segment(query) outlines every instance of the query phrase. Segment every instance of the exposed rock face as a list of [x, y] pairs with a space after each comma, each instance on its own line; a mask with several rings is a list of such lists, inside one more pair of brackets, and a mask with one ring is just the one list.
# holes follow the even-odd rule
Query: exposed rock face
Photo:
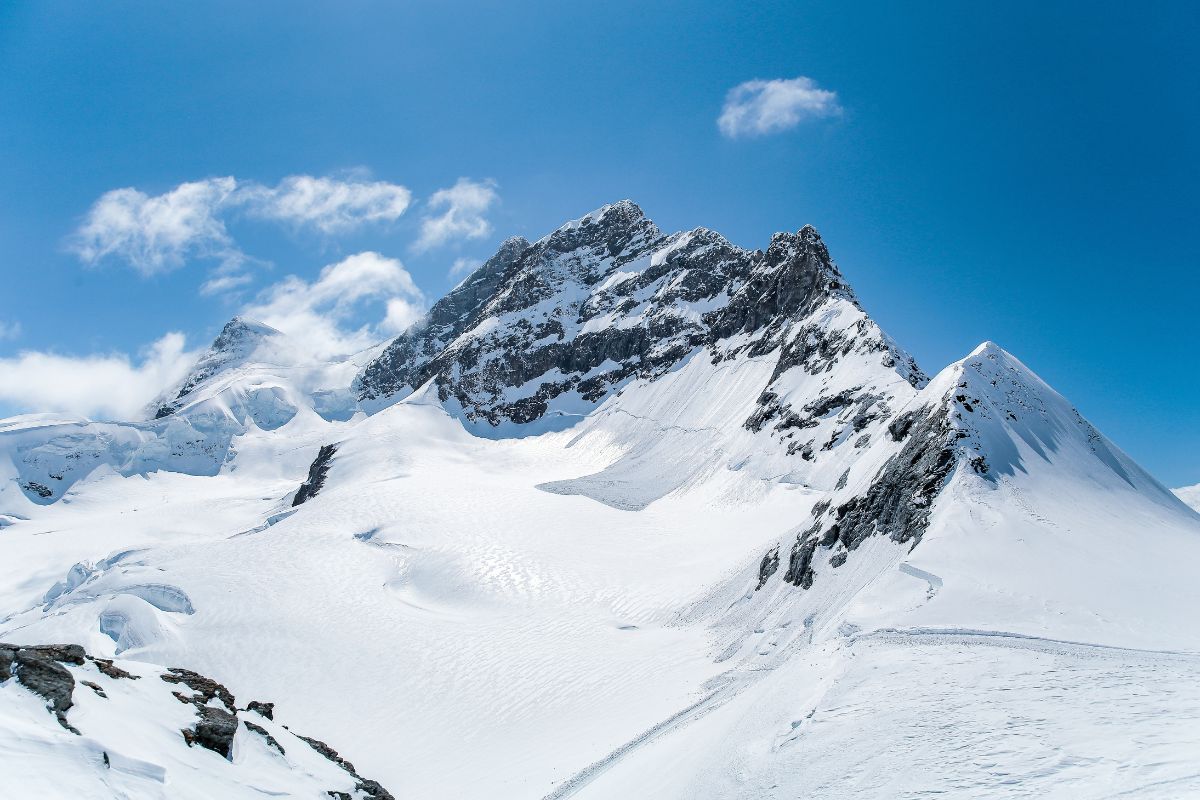
[[780, 562], [778, 548], [774, 548], [765, 555], [760, 563], [759, 574], [759, 580], [756, 589], [761, 589], [777, 570]]
[[834, 551], [830, 563], [834, 568], [844, 563], [848, 555], [872, 535], [886, 536], [899, 543], [918, 541], [928, 526], [932, 504], [956, 463], [955, 443], [965, 435], [950, 425], [947, 408], [941, 406], [922, 410], [904, 419], [904, 446], [887, 460], [875, 475], [866, 491], [831, 508], [827, 502], [814, 509], [814, 524], [798, 536], [793, 546], [784, 580], [804, 588], [810, 588], [814, 577], [813, 564], [818, 548]]
[[88, 659], [93, 662], [101, 673], [111, 678], [118, 679], [128, 679], [137, 680], [139, 677], [128, 672], [115, 665], [113, 661], [88, 655]]
[[84, 661], [84, 650], [77, 645], [20, 646], [0, 643], [0, 682], [14, 676], [20, 684], [44, 698], [49, 709], [63, 727], [74, 733], [79, 732], [67, 722], [66, 713], [72, 706], [75, 681], [70, 671], [63, 667], [63, 663], [82, 665]]
[[274, 703], [255, 701], [250, 701], [247, 706], [246, 710], [257, 713], [266, 718], [272, 720], [274, 719]]
[[202, 707], [197, 710], [198, 721], [193, 728], [183, 730], [182, 734], [189, 745], [197, 745], [213, 751], [228, 759], [232, 759], [232, 747], [238, 724], [237, 715], [221, 709], [212, 707]]
[[[183, 730], [182, 734], [189, 745], [198, 745], [218, 753], [227, 759], [231, 759], [233, 742], [238, 726], [237, 711], [233, 695], [227, 688], [213, 680], [197, 673], [181, 668], [171, 668], [161, 676], [165, 682], [181, 684], [193, 690], [194, 694], [189, 697], [177, 691], [176, 696], [181, 702], [190, 703], [197, 708], [197, 721], [193, 728]], [[223, 709], [209, 704], [215, 699], [225, 705]]]
[[[716, 366], [739, 358], [774, 364], [741, 426], [748, 432], [776, 439], [787, 456], [797, 459], [793, 474], [833, 493], [843, 493], [857, 457], [881, 441], [900, 441], [915, 421], [893, 417], [929, 380], [863, 311], [814, 227], [774, 235], [766, 250], [744, 250], [707, 228], [665, 235], [631, 202], [624, 200], [569, 223], [534, 243], [511, 239], [487, 263], [360, 372], [353, 388], [367, 410], [395, 401], [426, 385], [448, 409], [470, 422], [494, 426], [529, 423], [546, 418], [576, 419], [632, 382], [656, 382], [687, 359], [704, 358]], [[811, 582], [811, 560], [817, 547], [853, 549], [872, 531], [904, 540], [918, 535], [927, 517], [911, 483], [943, 478], [950, 462], [939, 462], [947, 434], [929, 423], [878, 477], [872, 491], [832, 512], [840, 517], [816, 521], [783, 559], [778, 548], [762, 558], [758, 585], [762, 588], [786, 560], [786, 580], [801, 586]]]
[[307, 479], [299, 488], [292, 502], [293, 507], [299, 506], [316, 495], [323, 486], [327, 476], [332, 458], [338, 448], [333, 444], [327, 444], [320, 447], [317, 456], [310, 467]]
[[654, 380], [690, 354], [706, 348], [714, 360], [782, 351], [776, 377], [799, 364], [812, 371], [829, 366], [840, 352], [876, 352], [881, 365], [904, 367], [914, 382], [924, 380], [917, 367], [869, 322], [856, 337], [824, 342], [816, 322], [807, 330], [802, 347], [793, 347], [797, 324], [833, 298], [858, 306], [814, 228], [774, 236], [767, 250], [745, 251], [705, 228], [665, 236], [632, 201], [621, 201], [572, 222], [534, 243], [509, 239], [497, 254], [361, 371], [354, 386], [361, 401], [368, 409], [398, 399], [432, 380], [440, 400], [472, 422], [527, 424], [548, 415], [583, 413], [632, 379]]
[[491, 301], [521, 255], [529, 246], [529, 242], [520, 236], [505, 241], [493, 256], [446, 296], [436, 303], [423, 320], [395, 339], [379, 357], [368, 364], [355, 381], [360, 398], [368, 401], [403, 392], [408, 387], [419, 386], [429, 378], [428, 364], [448, 345], [479, 322], [485, 306]]
[[[978, 480], [994, 485], [1005, 475], [1026, 469], [1020, 462], [1020, 445], [1042, 455], [1065, 446], [1063, 440], [1069, 435], [1097, 466], [1105, 467], [1126, 484], [1134, 485], [1134, 468], [1082, 416], [1021, 363], [989, 341], [965, 359], [948, 367], [903, 409], [883, 415], [886, 433], [869, 443], [871, 471], [860, 475], [856, 487], [851, 485], [849, 467], [828, 497], [813, 508], [812, 520], [793, 541], [784, 580], [806, 589], [812, 586], [818, 564], [839, 568], [868, 537], [879, 536], [916, 547], [929, 528], [934, 503], [952, 480]], [[823, 406], [865, 401], [866, 397], [830, 397]], [[765, 584], [773, 551], [764, 556], [758, 588]], [[1166, 495], [1166, 490], [1148, 478], [1141, 489]]]

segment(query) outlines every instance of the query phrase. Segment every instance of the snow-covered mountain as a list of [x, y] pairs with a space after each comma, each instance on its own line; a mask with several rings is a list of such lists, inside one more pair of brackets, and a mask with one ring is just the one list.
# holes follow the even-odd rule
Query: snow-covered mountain
[[375, 354], [370, 350], [343, 361], [317, 362], [279, 331], [248, 319], [232, 319], [177, 387], [171, 387], [146, 410], [143, 421], [100, 422], [52, 414], [25, 415], [0, 421], [0, 451], [8, 455], [7, 464], [0, 457], [0, 474], [9, 469], [0, 488], [0, 506], [6, 493], [19, 492], [35, 504], [54, 503], [63, 497], [77, 480], [109, 470], [128, 476], [164, 470], [196, 475], [214, 475], [232, 460], [234, 440], [251, 431], [272, 431], [294, 421], [306, 425], [348, 420], [355, 412], [355, 401], [348, 384], [360, 366]]
[[[743, 250], [706, 228], [666, 235], [626, 200], [594, 211], [533, 243], [514, 238], [402, 336], [346, 361], [314, 364], [281, 333], [248, 320], [232, 320], [180, 386], [171, 388], [139, 422], [100, 422], [31, 415], [0, 422], [0, 640], [25, 645], [72, 643], [150, 676], [185, 667], [252, 697], [269, 698], [297, 730], [315, 731], [398, 797], [895, 797], [935, 793], [982, 797], [1183, 796], [1200, 791], [1200, 647], [1199, 516], [1130, 460], [1019, 360], [989, 342], [930, 380], [864, 311], [814, 228], [774, 236], [765, 250]], [[284, 760], [255, 729], [237, 727], [227, 759], [168, 736], [114, 738], [117, 725], [182, 726], [146, 694], [88, 698], [62, 713], [76, 740], [16, 677], [0, 685], [0, 762], [37, 755], [48, 768], [21, 772], [25, 785], [54, 797], [53, 765], [71, 759], [81, 791], [96, 796], [192, 797], [208, 786], [242, 785], [288, 797], [360, 791], [358, 773]], [[114, 786], [88, 741], [104, 741], [158, 779]], [[62, 740], [37, 749], [2, 731], [31, 729]], [[298, 744], [258, 722], [291, 757]]]

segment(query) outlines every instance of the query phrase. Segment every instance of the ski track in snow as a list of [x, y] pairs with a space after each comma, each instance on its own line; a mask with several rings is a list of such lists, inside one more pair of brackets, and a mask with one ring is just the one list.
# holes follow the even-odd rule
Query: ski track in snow
[[1169, 650], [1145, 649], [1049, 638], [1012, 632], [980, 630], [961, 628], [884, 628], [865, 633], [857, 633], [852, 637], [854, 641], [873, 639], [904, 641], [915, 643], [926, 641], [932, 643], [953, 643], [1035, 650], [1051, 654], [1057, 653], [1095, 656], [1164, 658], [1175, 659], [1200, 665], [1200, 652]]

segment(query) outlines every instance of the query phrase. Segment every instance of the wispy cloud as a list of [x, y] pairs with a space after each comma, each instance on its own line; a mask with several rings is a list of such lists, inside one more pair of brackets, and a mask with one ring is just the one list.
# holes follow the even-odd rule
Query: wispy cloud
[[24, 351], [14, 357], [0, 359], [0, 401], [22, 410], [57, 411], [92, 417], [116, 419], [132, 419], [166, 387], [181, 380], [198, 356], [198, 351], [187, 351], [185, 335], [172, 331], [142, 350], [137, 361], [122, 353], [76, 356], [36, 351]]
[[[316, 357], [330, 357], [358, 351], [406, 328], [419, 317], [425, 306], [424, 297], [400, 261], [374, 252], [362, 252], [325, 267], [313, 282], [290, 276], [263, 291], [255, 301], [244, 308], [242, 314], [284, 331]], [[367, 306], [382, 306], [384, 314], [378, 323], [362, 322]]]
[[220, 266], [218, 274], [204, 286], [208, 293], [248, 282], [237, 273], [250, 260], [230, 238], [225, 221], [236, 215], [314, 229], [324, 234], [342, 233], [368, 224], [393, 222], [406, 212], [413, 198], [409, 189], [393, 183], [295, 175], [285, 178], [274, 187], [229, 176], [184, 183], [157, 196], [130, 187], [105, 192], [93, 205], [80, 226], [67, 241], [70, 248], [84, 263], [95, 264], [110, 258], [123, 261], [145, 276], [177, 269], [189, 259], [217, 260]]
[[103, 194], [90, 209], [83, 223], [71, 238], [70, 247], [85, 263], [94, 264], [108, 257], [120, 258], [145, 276], [180, 267], [188, 257], [219, 258], [223, 261], [236, 260], [241, 256], [231, 241], [219, 214], [237, 188], [237, 181], [231, 176], [184, 183], [160, 195], [152, 196], [133, 188], [116, 189]]
[[253, 216], [305, 226], [311, 226], [327, 234], [348, 231], [366, 223], [394, 221], [404, 214], [412, 200], [412, 193], [405, 187], [385, 182], [348, 182], [329, 178], [300, 175], [286, 178], [273, 188], [250, 184], [245, 185], [239, 193], [238, 200]]
[[0, 319], [0, 341], [15, 339], [19, 337], [21, 332], [21, 326], [19, 322], [15, 321], [7, 322]]
[[436, 191], [427, 202], [429, 212], [423, 217], [419, 237], [413, 246], [416, 251], [423, 252], [456, 239], [474, 239], [487, 236], [493, 228], [485, 215], [497, 198], [496, 185], [493, 181], [475, 181], [461, 177], [454, 186]]
[[200, 286], [200, 293], [206, 296], [229, 293], [252, 282], [253, 278], [250, 274], [243, 272], [234, 272], [230, 274], [222, 274], [219, 270]]
[[839, 115], [842, 111], [835, 92], [822, 89], [810, 78], [801, 76], [793, 79], [753, 80], [740, 84], [729, 91], [717, 123], [722, 134], [730, 138], [758, 136], [776, 133], [793, 128], [806, 119], [829, 117]]

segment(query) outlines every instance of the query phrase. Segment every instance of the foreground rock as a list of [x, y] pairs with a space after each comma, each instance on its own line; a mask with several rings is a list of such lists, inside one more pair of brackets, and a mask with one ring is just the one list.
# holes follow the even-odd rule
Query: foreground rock
[[[394, 800], [383, 786], [358, 774], [352, 764], [323, 742], [294, 734], [274, 719], [274, 704], [256, 701], [239, 710], [233, 693], [221, 683], [191, 670], [93, 658], [77, 645], [20, 645], [0, 643], [0, 756], [6, 765], [5, 794], [16, 797], [198, 797], [325, 796], [358, 800]], [[36, 711], [41, 704], [48, 713]]]

